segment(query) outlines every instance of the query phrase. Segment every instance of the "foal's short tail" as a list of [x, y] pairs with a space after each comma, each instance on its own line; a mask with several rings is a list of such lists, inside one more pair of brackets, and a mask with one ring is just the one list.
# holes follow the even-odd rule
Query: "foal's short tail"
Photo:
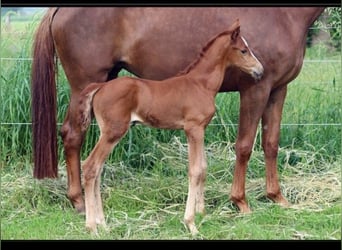
[[84, 132], [87, 130], [91, 122], [92, 118], [93, 111], [92, 104], [93, 98], [95, 94], [103, 85], [104, 84], [95, 83], [90, 83], [85, 89], [84, 88], [80, 94], [79, 103], [79, 121], [81, 126], [81, 130]]

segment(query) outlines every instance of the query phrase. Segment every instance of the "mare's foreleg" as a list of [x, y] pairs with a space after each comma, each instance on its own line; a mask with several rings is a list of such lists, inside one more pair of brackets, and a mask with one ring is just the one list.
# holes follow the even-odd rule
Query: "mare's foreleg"
[[266, 189], [267, 197], [271, 199], [275, 202], [281, 204], [279, 205], [288, 206], [288, 202], [283, 196], [280, 189], [277, 170], [277, 164], [278, 148], [280, 132], [280, 126], [282, 115], [283, 106], [286, 95], [287, 89], [287, 85], [282, 88], [272, 92], [262, 117], [262, 145], [264, 152], [265, 157], [266, 173]]
[[204, 145], [204, 128], [196, 126], [197, 127], [191, 127], [185, 128], [185, 132], [187, 137], [188, 145], [188, 151], [189, 165], [188, 174], [189, 182], [188, 193], [184, 218], [185, 223], [192, 234], [194, 235], [198, 233], [195, 223], [195, 213], [197, 212], [204, 213], [204, 185], [206, 177], [206, 171], [207, 165], [205, 156]]
[[269, 92], [262, 88], [259, 82], [258, 84], [251, 86], [248, 90], [240, 92], [240, 104], [239, 125], [237, 138], [235, 146], [236, 156], [236, 161], [230, 199], [232, 200], [242, 213], [247, 213], [251, 211], [248, 205], [245, 195], [245, 182], [247, 167], [252, 151], [258, 124], [265, 106]]

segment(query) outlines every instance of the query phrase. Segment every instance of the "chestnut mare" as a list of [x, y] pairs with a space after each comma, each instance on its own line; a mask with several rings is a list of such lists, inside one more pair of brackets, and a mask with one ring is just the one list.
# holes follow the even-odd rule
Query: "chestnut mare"
[[253, 51], [264, 67], [264, 76], [258, 84], [247, 74], [232, 67], [227, 70], [219, 92], [239, 91], [240, 95], [240, 113], [238, 131], [236, 142], [236, 162], [230, 198], [243, 213], [250, 211], [245, 195], [245, 176], [260, 119], [262, 124], [262, 146], [264, 151], [266, 170], [266, 196], [283, 206], [289, 204], [281, 192], [278, 180], [277, 165], [278, 146], [282, 111], [288, 84], [299, 74], [304, 58], [308, 29], [323, 11], [324, 7], [291, 7], [287, 8], [275, 7], [220, 7], [216, 8], [198, 7], [190, 8], [152, 7], [126, 8], [122, 7], [102, 8], [87, 7], [83, 8], [50, 8], [38, 27], [33, 46], [32, 85], [32, 108], [34, 164], [34, 178], [57, 178], [56, 99], [55, 68], [55, 57], [57, 54], [70, 84], [71, 91], [70, 104], [61, 131], [66, 160], [68, 179], [68, 197], [78, 212], [84, 212], [85, 207], [82, 192], [80, 166], [80, 152], [85, 134], [77, 122], [80, 91], [91, 82], [103, 82], [116, 78], [120, 69], [126, 69], [139, 77], [156, 80], [161, 80], [175, 75], [193, 61], [204, 45], [211, 37], [223, 30], [238, 17], [243, 27], [243, 32]]
[[159, 81], [127, 77], [123, 77], [112, 80], [105, 84], [101, 83], [91, 83], [80, 94], [79, 103], [80, 125], [84, 133], [90, 124], [93, 112], [100, 128], [100, 138], [93, 150], [85, 161], [82, 167], [83, 171], [86, 214], [86, 227], [96, 233], [96, 223], [105, 226], [100, 190], [100, 182], [103, 165], [108, 155], [128, 130], [131, 122], [137, 122], [157, 128], [168, 129], [181, 129], [185, 131], [188, 143], [189, 171], [188, 169], [189, 180], [188, 195], [184, 218], [185, 223], [192, 234], [198, 233], [194, 220], [195, 212], [204, 213], [204, 186], [207, 164], [205, 157], [204, 142], [205, 129], [211, 120], [215, 112], [215, 97], [219, 90], [227, 68], [233, 66], [240, 69], [259, 81], [263, 73], [263, 67], [256, 57], [252, 53], [243, 37], [240, 36], [240, 25], [238, 19], [230, 28], [214, 37], [204, 48], [199, 58], [195, 61], [183, 72], [174, 77]]

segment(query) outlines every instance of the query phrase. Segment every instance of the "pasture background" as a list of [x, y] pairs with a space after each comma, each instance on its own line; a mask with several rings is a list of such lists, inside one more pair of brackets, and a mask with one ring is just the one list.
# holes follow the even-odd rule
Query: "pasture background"
[[[182, 223], [187, 193], [187, 145], [182, 131], [160, 130], [139, 126], [133, 127], [112, 153], [105, 166], [102, 181], [102, 194], [107, 223], [110, 229], [97, 237], [87, 234], [84, 228], [84, 217], [76, 214], [66, 196], [66, 173], [62, 145], [59, 137], [59, 179], [37, 181], [32, 178], [32, 155], [30, 113], [30, 76], [32, 36], [40, 18], [39, 14], [27, 18], [15, 16], [10, 25], [1, 24], [0, 148], [1, 168], [1, 239], [191, 239]], [[336, 47], [326, 41], [316, 43], [307, 48], [304, 65], [300, 74], [289, 86], [287, 98], [284, 107], [279, 148], [278, 165], [281, 187], [284, 195], [292, 204], [291, 208], [281, 208], [265, 198], [265, 174], [260, 132], [258, 131], [248, 170], [246, 184], [248, 201], [254, 213], [247, 215], [240, 215], [228, 199], [235, 161], [234, 146], [237, 128], [239, 101], [238, 93], [219, 94], [217, 98], [217, 112], [206, 132], [206, 149], [208, 161], [208, 174], [206, 186], [206, 205], [207, 215], [196, 217], [201, 239], [341, 239], [341, 93], [341, 44]], [[60, 128], [68, 105], [69, 89], [63, 70], [60, 66], [58, 81], [58, 119]], [[95, 124], [88, 131], [81, 159], [86, 157], [97, 141], [98, 130]]]

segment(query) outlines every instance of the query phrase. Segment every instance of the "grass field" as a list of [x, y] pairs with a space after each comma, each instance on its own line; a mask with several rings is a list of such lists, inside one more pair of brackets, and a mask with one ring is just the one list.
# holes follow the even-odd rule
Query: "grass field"
[[[100, 231], [98, 237], [87, 233], [84, 227], [85, 220], [84, 216], [76, 214], [66, 196], [67, 179], [62, 147], [59, 140], [59, 179], [37, 181], [32, 178], [32, 156], [30, 114], [30, 65], [32, 37], [36, 22], [14, 22], [9, 30], [1, 29], [1, 53], [0, 120], [1, 211], [1, 240], [36, 239], [102, 239], [192, 239], [182, 221], [184, 213], [188, 185], [187, 172], [187, 145], [182, 131], [157, 130], [135, 125], [120, 143], [107, 161], [102, 178], [102, 194], [108, 231]], [[206, 216], [196, 216], [196, 223], [200, 232], [199, 239], [260, 240], [341, 240], [341, 145], [342, 139], [341, 112], [341, 51], [330, 51], [323, 44], [308, 49], [301, 74], [290, 84], [283, 114], [278, 162], [282, 192], [291, 204], [290, 208], [279, 207], [265, 197], [265, 173], [263, 155], [260, 145], [260, 130], [257, 136], [247, 175], [246, 185], [248, 201], [253, 213], [245, 215], [239, 214], [235, 206], [229, 201], [229, 197], [235, 160], [234, 145], [237, 129], [239, 98], [237, 93], [219, 94], [217, 98], [217, 112], [206, 133], [206, 151], [208, 159], [208, 173], [205, 192]], [[63, 121], [69, 98], [68, 85], [62, 70], [59, 70], [58, 95], [58, 122]], [[91, 126], [84, 145], [82, 159], [86, 157], [98, 138], [98, 126]], [[21, 60], [10, 60], [17, 57]]]

